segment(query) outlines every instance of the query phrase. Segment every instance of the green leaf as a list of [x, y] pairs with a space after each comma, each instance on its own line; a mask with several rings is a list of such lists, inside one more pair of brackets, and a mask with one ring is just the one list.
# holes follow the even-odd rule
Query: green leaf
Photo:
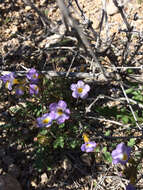
[[95, 149], [95, 152], [100, 152], [100, 147], [98, 145]]
[[64, 146], [64, 137], [62, 136], [60, 136], [54, 141], [53, 146], [55, 149], [59, 147], [63, 148]]
[[53, 170], [52, 169], [52, 168], [48, 166], [47, 169], [49, 171]]
[[134, 88], [130, 88], [124, 91], [128, 94], [133, 92], [134, 90]]
[[79, 143], [75, 140], [74, 140], [70, 143], [70, 147], [74, 149], [77, 145]]
[[107, 151], [107, 147], [104, 147], [102, 150], [103, 153], [106, 153]]
[[139, 101], [143, 101], [143, 96], [140, 94], [135, 95], [137, 96], [133, 96], [133, 99]]
[[132, 138], [128, 141], [127, 145], [131, 147], [135, 145], [135, 138]]
[[105, 136], [109, 136], [111, 132], [109, 129], [107, 132], [106, 130]]
[[48, 132], [49, 131], [45, 128], [43, 128], [40, 132], [41, 135], [46, 135]]
[[97, 185], [97, 184], [94, 180], [93, 186], [96, 187]]
[[59, 128], [64, 128], [65, 127], [65, 123], [63, 123], [59, 125]]
[[122, 117], [122, 120], [124, 124], [128, 124], [129, 120], [129, 116], [125, 115]]
[[132, 74], [134, 72], [133, 69], [127, 69], [128, 74]]
[[104, 159], [110, 163], [112, 162], [112, 157], [110, 153], [111, 152], [105, 152], [104, 155]]

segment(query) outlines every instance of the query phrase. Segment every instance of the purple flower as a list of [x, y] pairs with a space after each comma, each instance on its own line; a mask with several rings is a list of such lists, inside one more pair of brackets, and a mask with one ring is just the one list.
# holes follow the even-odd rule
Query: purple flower
[[39, 87], [35, 84], [30, 84], [29, 86], [30, 94], [33, 95], [33, 94], [37, 95], [39, 92]]
[[71, 87], [70, 87], [73, 92], [72, 91], [72, 96], [75, 98], [79, 98], [79, 97], [83, 99], [87, 98], [88, 94], [88, 93], [90, 90], [90, 86], [86, 84], [84, 84], [84, 82], [80, 80], [80, 81], [77, 82], [77, 84], [72, 84]]
[[47, 113], [45, 114], [41, 117], [37, 118], [37, 122], [39, 127], [50, 127], [51, 126], [53, 121], [55, 117], [55, 115], [52, 111], [51, 113]]
[[136, 190], [136, 188], [131, 184], [129, 184], [126, 186], [126, 190]]
[[39, 75], [37, 71], [35, 71], [37, 70], [33, 68], [31, 69], [30, 69], [26, 76], [27, 76], [27, 77], [30, 81], [32, 83], [37, 83], [39, 80]]
[[49, 108], [51, 112], [54, 112], [55, 114], [55, 120], [57, 120], [57, 123], [60, 124], [65, 122], [65, 120], [69, 119], [70, 111], [67, 107], [67, 105], [65, 101], [61, 100], [57, 103], [54, 103], [50, 104]]
[[24, 86], [18, 86], [16, 89], [16, 94], [19, 95], [23, 95], [24, 93]]
[[14, 73], [12, 72], [3, 76], [1, 76], [1, 81], [2, 79], [4, 83], [6, 88], [10, 90], [12, 90], [12, 85], [17, 84], [19, 84], [18, 80], [16, 79]]
[[82, 144], [81, 149], [83, 152], [88, 152], [86, 153], [90, 152], [93, 152], [96, 147], [96, 143], [94, 141], [90, 142], [91, 141], [87, 142], [84, 144]]
[[114, 151], [113, 149], [111, 156], [112, 154], [112, 163], [115, 164], [119, 163], [124, 164], [126, 164], [130, 156], [131, 150], [131, 148], [126, 146], [124, 143], [120, 143], [120, 145], [119, 143]]

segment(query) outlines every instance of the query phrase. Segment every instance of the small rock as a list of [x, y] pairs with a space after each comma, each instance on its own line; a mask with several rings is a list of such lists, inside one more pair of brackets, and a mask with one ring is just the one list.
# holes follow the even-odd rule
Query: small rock
[[46, 0], [40, 0], [40, 5], [43, 6], [46, 2]]
[[31, 6], [26, 6], [25, 9], [27, 11], [31, 10]]
[[46, 172], [45, 174], [44, 172], [41, 176], [41, 184], [43, 184], [47, 183], [48, 179]]
[[37, 184], [33, 181], [31, 181], [31, 186], [37, 188]]
[[16, 179], [10, 175], [8, 174], [4, 175], [1, 175], [0, 178], [0, 190], [22, 190], [22, 188], [20, 184], [17, 180], [18, 179]]
[[111, 16], [112, 16], [118, 13], [119, 12], [117, 7], [114, 5], [113, 0], [109, 0], [107, 4], [107, 14]]
[[72, 168], [71, 161], [66, 157], [65, 157], [62, 163], [62, 165], [61, 165], [64, 170], [71, 170]]

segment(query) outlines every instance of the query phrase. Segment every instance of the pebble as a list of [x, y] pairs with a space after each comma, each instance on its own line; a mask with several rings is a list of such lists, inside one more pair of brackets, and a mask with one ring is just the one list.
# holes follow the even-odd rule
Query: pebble
[[119, 12], [118, 9], [114, 4], [112, 0], [109, 0], [108, 4], [107, 2], [107, 14], [111, 16], [112, 16], [118, 13]]
[[61, 165], [63, 169], [68, 171], [72, 169], [72, 165], [70, 160], [66, 157], [65, 157]]
[[41, 184], [47, 183], [48, 179], [46, 172], [45, 174], [44, 172], [41, 176]]
[[31, 10], [31, 6], [26, 6], [25, 9], [27, 11]]

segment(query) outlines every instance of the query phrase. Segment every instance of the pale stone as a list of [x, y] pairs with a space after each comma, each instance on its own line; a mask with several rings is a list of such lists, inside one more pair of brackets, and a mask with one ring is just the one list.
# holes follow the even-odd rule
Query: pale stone
[[68, 171], [72, 169], [72, 165], [70, 160], [66, 157], [65, 157], [61, 165], [64, 170], [68, 170]]
[[41, 176], [41, 184], [47, 183], [48, 179], [46, 172], [45, 174], [44, 172]]
[[117, 7], [114, 5], [113, 0], [109, 0], [108, 2], [107, 0], [107, 14], [111, 16], [112, 16], [118, 13], [119, 12]]
[[31, 10], [31, 6], [26, 6], [25, 9], [27, 11]]

